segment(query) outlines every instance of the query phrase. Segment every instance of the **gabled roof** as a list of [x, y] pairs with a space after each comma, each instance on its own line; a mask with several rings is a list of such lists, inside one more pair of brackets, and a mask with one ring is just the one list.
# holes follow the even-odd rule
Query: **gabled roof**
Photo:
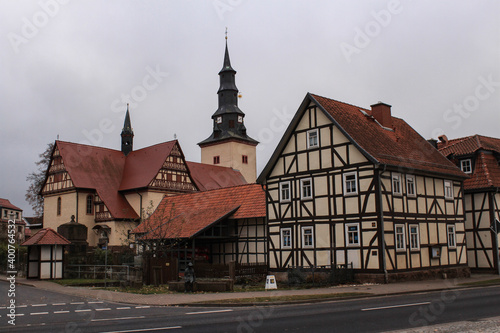
[[123, 173], [125, 166], [126, 157], [121, 151], [98, 147], [60, 141], [56, 141], [56, 145], [59, 150], [63, 160], [66, 170], [69, 174], [75, 187], [80, 188], [95, 189], [100, 198], [102, 199], [114, 219], [136, 219], [139, 217], [124, 197], [118, 191], [120, 187]]
[[478, 135], [476, 135], [459, 138], [445, 141], [446, 142], [438, 142], [438, 148], [441, 153], [446, 156], [450, 156], [452, 154], [457, 156], [468, 155], [474, 154], [476, 151], [481, 150], [494, 151], [500, 154], [500, 139]]
[[496, 188], [500, 187], [500, 139], [476, 135], [466, 137], [443, 141], [438, 143], [438, 148], [443, 155], [459, 162], [460, 157], [470, 157], [474, 156], [474, 162], [473, 173], [470, 178], [464, 181], [464, 190], [473, 190], [491, 188]]
[[171, 152], [173, 147], [177, 144], [177, 140], [167, 142], [158, 144], [130, 152], [126, 158], [125, 166], [119, 190], [125, 190], [136, 189], [148, 186], [152, 180], [156, 177], [163, 164]]
[[187, 161], [187, 165], [190, 171], [191, 177], [200, 191], [204, 191], [241, 185], [248, 184], [240, 172], [231, 168], [214, 165], [205, 164]]
[[3, 208], [15, 210], [22, 211], [22, 209], [10, 203], [11, 202], [7, 199], [0, 198], [0, 208]]
[[35, 234], [30, 238], [20, 245], [26, 246], [39, 245], [67, 245], [72, 243], [51, 228], [44, 228], [46, 229], [41, 229]]
[[359, 150], [365, 157], [377, 166], [384, 166], [399, 168], [413, 172], [432, 173], [457, 178], [467, 178], [465, 174], [446, 158], [402, 119], [392, 117], [392, 129], [386, 129], [374, 120], [371, 110], [308, 93], [291, 122], [279, 144], [257, 181], [263, 183], [266, 177], [271, 171], [297, 125], [310, 103], [314, 103]]
[[235, 219], [265, 217], [266, 211], [265, 193], [259, 184], [248, 184], [246, 185], [238, 186], [202, 192], [198, 192], [173, 196], [165, 196], [153, 214], [135, 229], [134, 233], [143, 234], [143, 239], [151, 239], [164, 238], [168, 239], [179, 238], [192, 238], [207, 228], [220, 221], [227, 218]]

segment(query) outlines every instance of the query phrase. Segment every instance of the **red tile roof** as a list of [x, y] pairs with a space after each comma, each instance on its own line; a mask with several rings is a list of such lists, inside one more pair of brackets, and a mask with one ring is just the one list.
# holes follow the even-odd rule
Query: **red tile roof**
[[56, 141], [56, 145], [63, 159], [63, 163], [73, 182], [74, 186], [78, 188], [95, 189], [98, 195], [103, 201], [113, 217], [117, 219], [136, 219], [139, 217], [129, 203], [118, 191], [120, 186], [125, 165], [126, 157], [121, 151], [92, 146], [60, 141]]
[[443, 155], [448, 156], [452, 154], [459, 156], [464, 155], [470, 155], [474, 153], [479, 150], [483, 150], [494, 151], [500, 153], [500, 139], [478, 135], [475, 135], [449, 140], [445, 142], [438, 142], [438, 148]]
[[306, 109], [311, 103], [316, 104], [333, 123], [360, 151], [366, 158], [376, 165], [383, 165], [402, 170], [409, 173], [419, 172], [458, 178], [467, 178], [465, 174], [445, 157], [403, 120], [395, 117], [385, 118], [392, 121], [391, 128], [387, 129], [383, 127], [376, 121], [370, 110], [331, 99], [308, 93], [291, 122], [278, 146], [257, 181], [262, 184], [273, 168]]
[[231, 168], [193, 162], [187, 162], [190, 173], [193, 180], [200, 191], [204, 191], [241, 185], [248, 184], [240, 172]]
[[15, 210], [22, 211], [22, 209], [10, 203], [11, 202], [7, 199], [0, 198], [0, 207]]
[[165, 161], [178, 141], [171, 141], [155, 145], [131, 152], [127, 155], [123, 174], [119, 190], [125, 190], [136, 189], [148, 186], [151, 181], [155, 178]]
[[438, 147], [441, 153], [458, 163], [462, 157], [470, 157], [474, 156], [474, 164], [473, 173], [469, 179], [465, 180], [464, 185], [464, 190], [471, 190], [500, 187], [500, 139], [476, 135], [449, 140], [445, 142], [439, 142]]
[[313, 100], [329, 114], [333, 119], [360, 147], [364, 152], [368, 154], [379, 164], [397, 167], [407, 171], [416, 170], [464, 178], [467, 176], [446, 158], [402, 119], [392, 116], [392, 131], [382, 128], [371, 116], [373, 111], [316, 95], [311, 95]]
[[46, 228], [44, 229], [40, 229], [37, 233], [33, 235], [27, 240], [20, 245], [26, 246], [39, 245], [67, 245], [72, 243], [51, 228]]
[[226, 218], [237, 219], [246, 218], [265, 217], [266, 213], [265, 193], [259, 184], [248, 184], [233, 187], [173, 196], [165, 196], [153, 214], [135, 229], [135, 233], [143, 234], [145, 239], [170, 238], [189, 238], [194, 236], [214, 224]]

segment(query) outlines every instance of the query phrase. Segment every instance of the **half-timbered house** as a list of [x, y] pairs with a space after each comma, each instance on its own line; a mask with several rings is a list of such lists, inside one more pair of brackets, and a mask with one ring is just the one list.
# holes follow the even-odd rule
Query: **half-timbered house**
[[467, 176], [401, 119], [391, 116], [391, 105], [378, 103], [367, 109], [311, 94], [307, 94], [271, 158], [258, 178], [266, 189], [270, 269], [279, 274], [292, 267], [329, 267], [341, 264], [352, 264], [359, 278], [390, 281], [404, 275], [418, 274], [424, 276], [444, 272], [467, 274], [462, 182]]
[[467, 242], [468, 263], [471, 269], [500, 272], [499, 267], [499, 255], [498, 232], [500, 232], [500, 208], [500, 139], [476, 135], [449, 140], [445, 136], [441, 136], [438, 145], [440, 152], [446, 156], [464, 172], [471, 177], [464, 182], [464, 201], [466, 234]]

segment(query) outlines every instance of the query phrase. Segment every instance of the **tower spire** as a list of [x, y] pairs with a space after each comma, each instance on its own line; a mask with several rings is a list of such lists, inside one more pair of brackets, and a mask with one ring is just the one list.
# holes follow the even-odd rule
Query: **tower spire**
[[127, 102], [127, 109], [125, 117], [124, 124], [121, 134], [121, 150], [124, 154], [125, 156], [129, 154], [133, 149], [133, 141], [134, 133], [132, 129], [130, 118], [129, 109], [129, 105]]

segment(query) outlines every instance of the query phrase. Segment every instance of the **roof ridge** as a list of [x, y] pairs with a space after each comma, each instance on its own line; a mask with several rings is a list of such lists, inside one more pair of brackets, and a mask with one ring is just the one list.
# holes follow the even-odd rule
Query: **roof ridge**
[[330, 98], [318, 95], [313, 93], [309, 93], [310, 95], [318, 97], [332, 101], [340, 103], [351, 106], [357, 108], [364, 109], [362, 110], [370, 111], [371, 113], [371, 109], [367, 109], [356, 105], [345, 102]]

